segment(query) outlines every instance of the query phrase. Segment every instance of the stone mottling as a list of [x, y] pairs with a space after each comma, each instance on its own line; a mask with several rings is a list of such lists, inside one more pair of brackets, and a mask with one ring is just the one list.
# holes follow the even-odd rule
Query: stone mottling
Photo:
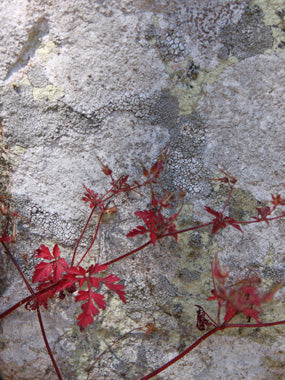
[[[13, 208], [32, 221], [20, 220], [17, 225], [18, 242], [12, 247], [25, 274], [30, 278], [35, 260], [33, 252], [41, 243], [51, 247], [58, 241], [64, 257], [68, 259], [89, 211], [82, 201], [82, 183], [98, 192], [106, 191], [107, 184], [96, 156], [111, 167], [116, 175], [129, 173], [134, 180], [140, 177], [140, 161], [149, 164], [156, 159], [163, 146], [170, 144], [163, 186], [170, 190], [181, 186], [187, 192], [184, 210], [181, 215], [180, 228], [209, 221], [203, 205], [219, 209], [228, 195], [225, 188], [208, 179], [219, 175], [219, 166], [238, 178], [237, 188], [229, 205], [229, 214], [238, 219], [251, 217], [270, 197], [270, 192], [277, 193], [284, 180], [284, 53], [284, 20], [282, 0], [192, 0], [75, 0], [2, 0], [0, 7], [0, 120], [4, 130], [1, 140], [1, 194], [12, 193]], [[107, 350], [91, 371], [89, 379], [116, 380], [140, 378], [179, 353], [202, 334], [195, 328], [195, 304], [204, 305], [212, 316], [216, 313], [215, 302], [206, 302], [212, 287], [210, 272], [213, 254], [218, 251], [222, 263], [237, 275], [250, 269], [262, 274], [267, 288], [282, 277], [285, 268], [282, 261], [284, 225], [276, 221], [269, 227], [262, 225], [244, 227], [244, 235], [231, 227], [214, 236], [206, 229], [180, 235], [177, 246], [173, 239], [167, 239], [108, 269], [123, 279], [127, 294], [126, 306], [106, 291], [107, 307], [86, 331], [80, 333], [75, 319], [80, 309], [70, 297], [53, 302], [43, 316], [49, 340], [64, 377], [73, 380], [86, 380], [86, 370], [103, 351]], [[194, 379], [282, 379], [282, 327], [265, 330], [228, 331], [213, 337], [160, 376], [164, 379]], [[41, 338], [35, 315], [22, 307], [1, 322], [0, 357], [2, 379], [39, 380], [56, 378]], [[90, 253], [89, 265], [100, 255], [100, 261], [105, 262], [142, 244], [143, 238], [129, 239], [124, 235], [139, 222], [132, 212], [148, 207], [148, 199], [134, 194], [115, 201], [119, 212], [104, 219], [97, 244]], [[1, 254], [0, 290], [3, 310], [27, 295], [20, 277]], [[264, 320], [281, 319], [284, 313], [281, 290], [276, 300], [265, 309]], [[155, 331], [144, 337], [145, 327], [149, 322], [168, 335]], [[96, 223], [94, 218], [93, 231], [89, 230], [80, 250], [88, 245]], [[124, 337], [108, 350], [118, 337]]]
[[262, 20], [263, 14], [262, 10], [258, 6], [246, 8], [244, 13], [238, 23], [234, 24], [231, 23], [226, 25], [221, 29], [220, 36], [221, 41], [227, 50], [239, 59], [244, 59], [262, 53], [267, 49], [270, 49], [273, 45], [273, 38], [270, 27], [265, 25]]

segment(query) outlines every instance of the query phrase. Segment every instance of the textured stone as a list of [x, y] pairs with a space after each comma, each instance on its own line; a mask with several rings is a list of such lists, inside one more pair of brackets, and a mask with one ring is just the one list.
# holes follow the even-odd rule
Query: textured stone
[[[32, 253], [42, 244], [52, 247], [57, 241], [65, 258], [70, 262], [73, 250], [90, 210], [81, 200], [84, 191], [82, 183], [102, 194], [109, 186], [96, 157], [113, 169], [114, 175], [127, 174], [136, 181], [141, 177], [141, 161], [148, 166], [156, 160], [163, 146], [170, 145], [162, 185], [171, 191], [181, 187], [186, 191], [185, 206], [181, 213], [180, 228], [210, 221], [204, 210], [205, 204], [219, 210], [229, 195], [225, 188], [208, 179], [220, 175], [219, 167], [238, 178], [237, 187], [226, 211], [237, 220], [256, 216], [257, 210], [282, 189], [284, 181], [284, 53], [284, 22], [282, 0], [267, 1], [263, 0], [75, 0], [2, 0], [0, 6], [0, 84], [1, 158], [1, 196], [11, 194], [13, 208], [27, 219], [18, 219], [16, 229], [18, 242], [10, 246], [27, 278], [31, 279], [34, 266], [38, 261]], [[87, 370], [91, 368], [89, 379], [114, 380], [140, 378], [181, 352], [202, 334], [196, 328], [196, 304], [204, 305], [212, 316], [216, 315], [215, 303], [206, 301], [212, 287], [210, 272], [214, 253], [218, 252], [222, 262], [238, 277], [249, 269], [262, 275], [266, 288], [281, 280], [284, 273], [283, 248], [284, 223], [276, 222], [269, 226], [263, 224], [244, 226], [244, 234], [230, 227], [213, 236], [208, 228], [180, 235], [176, 246], [174, 239], [167, 239], [111, 266], [109, 271], [119, 276], [126, 287], [127, 305], [106, 294], [107, 306], [86, 331], [80, 332], [75, 320], [80, 308], [70, 296], [50, 303], [48, 310], [43, 310], [43, 318], [48, 338], [64, 379], [79, 380], [87, 378]], [[284, 339], [282, 327], [265, 330], [227, 331], [205, 341], [190, 354], [161, 374], [163, 379], [281, 379]], [[2, 379], [36, 380], [57, 379], [42, 339], [36, 315], [21, 306], [1, 322], [0, 357]], [[108, 261], [144, 243], [144, 237], [129, 239], [125, 235], [140, 222], [132, 212], [150, 207], [148, 197], [131, 194], [116, 199], [117, 213], [104, 217], [96, 243], [87, 259], [88, 264]], [[29, 294], [19, 275], [2, 251], [0, 272], [1, 312]], [[284, 314], [283, 293], [279, 290], [276, 301], [266, 307], [262, 320], [281, 319]], [[90, 244], [96, 223], [95, 217], [78, 251]], [[151, 323], [166, 334], [154, 331], [145, 336], [145, 326]], [[95, 363], [96, 358], [106, 350], [105, 354]]]

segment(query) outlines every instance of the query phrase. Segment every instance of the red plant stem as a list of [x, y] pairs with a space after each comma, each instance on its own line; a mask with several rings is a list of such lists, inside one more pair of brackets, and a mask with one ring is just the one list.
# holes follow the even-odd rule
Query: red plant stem
[[137, 330], [141, 330], [145, 328], [146, 327], [137, 327], [127, 332], [123, 335], [119, 337], [106, 349], [96, 358], [86, 371], [88, 372], [87, 380], [88, 380], [91, 372], [95, 367], [96, 364], [104, 354], [110, 350], [111, 350], [111, 348], [121, 340], [128, 336], [129, 335], [133, 332]]
[[285, 320], [283, 320], [279, 321], [266, 323], [261, 323], [263, 322], [252, 324], [245, 324], [239, 323], [235, 324], [231, 323], [232, 324], [226, 324], [226, 328], [247, 328], [252, 327], [250, 328], [266, 327], [270, 327], [278, 325], [282, 325], [285, 324]]
[[236, 223], [241, 224], [247, 224], [256, 223], [265, 222], [278, 219], [284, 218], [285, 216], [284, 214], [281, 215], [269, 218], [267, 218], [264, 220], [260, 219], [262, 220], [258, 220], [244, 221], [239, 221]]
[[190, 352], [201, 343], [212, 335], [219, 331], [229, 328], [241, 328], [245, 327], [246, 328], [269, 327], [278, 325], [285, 324], [285, 320], [274, 322], [269, 323], [247, 324], [229, 324], [225, 322], [221, 325], [215, 327], [199, 338], [192, 344], [182, 352], [178, 355], [151, 373], [142, 378], [141, 380], [147, 380], [152, 378], [156, 375], [160, 373], [175, 363]]
[[227, 206], [230, 200], [233, 190], [233, 186], [231, 186], [230, 189], [228, 196], [223, 208], [222, 213], [224, 213]]
[[0, 320], [8, 315], [19, 307], [21, 306], [32, 299], [33, 299], [33, 296], [28, 296], [17, 303], [15, 304], [11, 307], [5, 311], [0, 314]]
[[[120, 256], [115, 259], [111, 260], [108, 262], [104, 263], [104, 265], [109, 265], [121, 260], [143, 249], [147, 246], [152, 243], [150, 239], [149, 241], [144, 244], [141, 246], [127, 253]], [[181, 230], [179, 230], [174, 234], [178, 234], [194, 230], [214, 224], [212, 223], [214, 222], [209, 222], [204, 224], [203, 224], [185, 229]], [[169, 233], [159, 236], [157, 236], [157, 240], [161, 239], [168, 236], [173, 236], [173, 233]]]
[[217, 326], [199, 338], [191, 345], [186, 349], [178, 355], [165, 364], [146, 376], [141, 379], [141, 380], [145, 380], [153, 378], [154, 376], [163, 371], [167, 368], [172, 365], [186, 355], [191, 351], [197, 346], [209, 337], [218, 331], [223, 329], [225, 327], [219, 326]]
[[[20, 301], [16, 304], [11, 307], [4, 312], [0, 314], [0, 320], [8, 315], [13, 311], [24, 304], [25, 303], [31, 300], [37, 296], [37, 295], [42, 294], [56, 286], [59, 283], [56, 283], [47, 288], [35, 293], [31, 296], [25, 298]], [[104, 265], [109, 265], [121, 260], [143, 249], [151, 243], [150, 239], [149, 241], [144, 244], [141, 246], [131, 251], [116, 258], [105, 263]], [[176, 234], [178, 234], [194, 230], [214, 224], [212, 223], [214, 222], [209, 222], [207, 223], [177, 231]], [[248, 221], [238, 222], [236, 223], [242, 224], [257, 223], [261, 221], [259, 221], [253, 220], [255, 221]], [[166, 234], [156, 238], [158, 240], [164, 237], [171, 236], [173, 235], [171, 234]], [[278, 219], [284, 216], [282, 215], [277, 217], [272, 218], [268, 218], [267, 220]], [[90, 220], [91, 216], [90, 214], [89, 218]]]
[[41, 331], [45, 344], [47, 350], [53, 365], [59, 380], [63, 380], [59, 369], [52, 352], [50, 347], [48, 341], [45, 331], [41, 315], [39, 308], [39, 305], [37, 308], [37, 314], [41, 330]]
[[30, 285], [21, 269], [21, 268], [14, 257], [9, 249], [5, 243], [6, 242], [1, 241], [2, 246], [4, 247], [5, 251], [11, 260], [21, 276], [31, 294], [35, 295], [34, 291]]
[[[49, 345], [46, 335], [39, 308], [38, 304], [37, 306], [37, 314], [42, 334], [45, 344], [47, 350], [50, 357], [59, 380], [63, 380], [56, 362]], [[1, 242], [3, 247], [4, 247], [5, 251], [11, 260], [21, 276], [25, 284], [32, 295], [33, 296], [35, 296], [35, 293], [33, 289], [27, 280], [19, 265], [16, 260], [7, 246], [4, 242]]]
[[83, 229], [79, 238], [77, 241], [73, 254], [72, 260], [71, 262], [71, 266], [73, 266], [75, 258], [76, 253], [81, 240], [86, 230], [88, 225], [95, 210], [97, 206], [95, 205], [92, 209], [92, 210]]
[[96, 239], [98, 232], [100, 223], [102, 219], [103, 213], [102, 211], [99, 218], [99, 219], [97, 223], [97, 225], [95, 233], [92, 241], [89, 247], [79, 262], [78, 261], [77, 268], [86, 256], [92, 247]]
[[[56, 283], [47, 288], [35, 293], [35, 295], [27, 297], [23, 299], [16, 304], [11, 307], [0, 315], [0, 319], [4, 318], [16, 309], [37, 296], [37, 295], [42, 294], [56, 286], [59, 283]], [[141, 246], [131, 251], [116, 258], [105, 263], [104, 265], [109, 265], [121, 260], [143, 249], [147, 246], [151, 244], [150, 240]], [[212, 222], [211, 222], [204, 224], [177, 231], [177, 234], [193, 230], [207, 226], [212, 224]], [[166, 234], [159, 237], [156, 239], [160, 239], [167, 236], [171, 236], [171, 234]], [[78, 265], [80, 264], [82, 260], [81, 259]]]
[[143, 249], [147, 246], [151, 244], [151, 240], [150, 240], [141, 246], [125, 254], [118, 257], [103, 264], [104, 265], [109, 265], [121, 260], [124, 258], [129, 256]]
[[[213, 224], [212, 220], [211, 222], [206, 223], [195, 226], [181, 230], [177, 230], [179, 231], [175, 232], [175, 234], [180, 234], [186, 232], [191, 231], [205, 227], [209, 226]], [[173, 236], [173, 233], [166, 233], [168, 234], [164, 234], [158, 237], [157, 236], [157, 240], [162, 238], [165, 237], [169, 236]]]
[[36, 298], [37, 296], [42, 294], [52, 289], [58, 285], [60, 281], [57, 281], [59, 282], [53, 284], [50, 286], [37, 292], [34, 292], [32, 295], [28, 296], [15, 304], [4, 312], [0, 314], [0, 320], [8, 315], [16, 309], [26, 303]]

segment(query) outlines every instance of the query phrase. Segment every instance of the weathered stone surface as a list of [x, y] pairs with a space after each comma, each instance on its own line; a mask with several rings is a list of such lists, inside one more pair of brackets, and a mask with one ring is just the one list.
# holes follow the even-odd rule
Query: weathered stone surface
[[[88, 206], [82, 203], [83, 184], [101, 194], [108, 186], [96, 156], [113, 169], [115, 175], [128, 174], [135, 180], [140, 178], [140, 161], [150, 165], [158, 156], [163, 146], [170, 144], [163, 184], [169, 190], [183, 188], [187, 194], [180, 221], [181, 228], [210, 220], [204, 210], [205, 204], [218, 209], [227, 198], [226, 189], [210, 181], [222, 168], [238, 178], [237, 188], [229, 205], [229, 213], [238, 220], [256, 216], [256, 210], [282, 189], [284, 181], [284, 62], [284, 5], [282, 0], [267, 1], [263, 0], [89, 0], [28, 0], [2, 0], [0, 7], [0, 87], [1, 154], [1, 196], [11, 194], [13, 208], [26, 218], [17, 221], [17, 243], [10, 246], [26, 276], [31, 279], [36, 260], [32, 253], [43, 243], [51, 248], [57, 241], [65, 258], [70, 262], [73, 249], [88, 216]], [[87, 369], [93, 366], [88, 379], [112, 380], [140, 378], [178, 354], [202, 334], [196, 328], [195, 304], [204, 305], [212, 316], [216, 314], [215, 304], [206, 301], [212, 287], [210, 272], [214, 252], [219, 252], [222, 262], [238, 275], [250, 269], [262, 275], [266, 288], [282, 280], [284, 274], [283, 247], [284, 223], [277, 221], [269, 226], [261, 224], [244, 227], [244, 234], [230, 227], [213, 236], [208, 229], [180, 235], [178, 241], [166, 240], [110, 267], [110, 272], [119, 276], [126, 287], [128, 304], [124, 305], [115, 297], [107, 296], [107, 308], [98, 315], [94, 324], [82, 333], [76, 324], [79, 309], [70, 296], [53, 302], [42, 312], [48, 338], [64, 379], [87, 380]], [[212, 337], [158, 377], [162, 379], [281, 379], [284, 353], [284, 328], [277, 327], [266, 330], [229, 331]], [[1, 321], [0, 356], [0, 373], [3, 379], [57, 379], [44, 345], [36, 315], [22, 306]], [[138, 222], [132, 212], [148, 207], [149, 200], [134, 194], [116, 200], [117, 214], [106, 217], [102, 223], [97, 242], [87, 261], [91, 265], [100, 255], [100, 262], [105, 262], [142, 244], [145, 238], [129, 239], [125, 236]], [[29, 294], [19, 275], [1, 250], [0, 272], [1, 312]], [[283, 293], [278, 291], [276, 301], [265, 308], [264, 321], [282, 319], [284, 312], [282, 301]], [[168, 335], [155, 331], [144, 337], [145, 325], [151, 323]], [[96, 224], [94, 220], [82, 247], [88, 244]], [[105, 354], [93, 365], [94, 360], [105, 350]], [[111, 347], [120, 336], [124, 338]]]

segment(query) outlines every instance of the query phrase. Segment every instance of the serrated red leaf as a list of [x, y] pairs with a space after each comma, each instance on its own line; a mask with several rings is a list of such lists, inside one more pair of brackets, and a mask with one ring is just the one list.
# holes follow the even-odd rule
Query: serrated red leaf
[[76, 303], [77, 302], [89, 299], [89, 292], [84, 290], [79, 290], [78, 294], [75, 298]]
[[88, 270], [88, 273], [91, 275], [95, 273], [99, 273], [98, 272], [106, 270], [108, 266], [104, 264], [105, 265], [100, 265], [96, 263], [95, 265], [91, 265]]
[[80, 329], [81, 331], [85, 329], [88, 325], [93, 323], [93, 318], [91, 314], [88, 314], [84, 312], [80, 314], [79, 314], [77, 318], [78, 322], [78, 324], [80, 327]]
[[50, 277], [52, 270], [52, 264], [50, 263], [40, 262], [42, 263], [37, 264], [32, 278], [32, 282], [34, 283], [38, 282], [42, 282], [46, 281]]
[[59, 257], [61, 253], [57, 244], [56, 243], [53, 249], [53, 254], [54, 258], [58, 258]]
[[102, 278], [99, 280], [105, 284], [105, 285], [109, 284], [113, 284], [115, 282], [120, 281], [120, 278], [119, 277], [112, 274], [104, 278]]
[[147, 229], [143, 226], [137, 226], [137, 227], [129, 232], [126, 236], [129, 237], [133, 237], [140, 234], [141, 235], [147, 232]]
[[64, 258], [61, 258], [53, 262], [53, 280], [54, 282], [58, 282], [61, 278], [63, 274], [68, 267], [68, 264]]
[[100, 293], [93, 292], [91, 288], [89, 288], [88, 291], [80, 290], [78, 294], [75, 299], [75, 301], [79, 301], [86, 300], [88, 301], [81, 305], [81, 308], [83, 312], [78, 316], [78, 324], [82, 330], [83, 329], [86, 328], [88, 324], [92, 324], [93, 322], [93, 316], [97, 315], [100, 311], [95, 306], [93, 302], [94, 301], [97, 305], [100, 308], [104, 310], [106, 306], [106, 304], [104, 300], [104, 295], [98, 294]]
[[106, 302], [104, 300], [105, 296], [98, 293], [92, 292], [91, 291], [91, 296], [92, 298], [96, 303], [100, 309], [105, 310], [106, 306]]
[[49, 261], [49, 263], [43, 262], [39, 263], [35, 268], [34, 274], [32, 280], [34, 282], [43, 282], [48, 280], [52, 280], [54, 282], [58, 282], [61, 278], [63, 274], [68, 267], [68, 264], [64, 258], [60, 258], [61, 253], [57, 244], [56, 243], [53, 249], [53, 254], [51, 255], [49, 248], [44, 245], [41, 245], [41, 248], [35, 251], [35, 256]]
[[225, 217], [223, 214], [223, 212], [219, 212], [207, 206], [205, 206], [205, 210], [211, 214], [215, 216], [215, 217], [212, 221], [213, 224], [211, 233], [214, 234], [219, 230], [219, 229], [224, 228], [229, 224], [240, 231], [241, 232], [243, 232], [240, 226], [236, 220], [234, 218], [230, 217]]
[[98, 288], [100, 283], [100, 279], [96, 277], [89, 277], [89, 280], [91, 284], [93, 287]]
[[48, 260], [52, 260], [53, 258], [50, 252], [49, 248], [44, 245], [41, 245], [41, 248], [40, 248], [35, 251], [35, 257], [37, 257]]

